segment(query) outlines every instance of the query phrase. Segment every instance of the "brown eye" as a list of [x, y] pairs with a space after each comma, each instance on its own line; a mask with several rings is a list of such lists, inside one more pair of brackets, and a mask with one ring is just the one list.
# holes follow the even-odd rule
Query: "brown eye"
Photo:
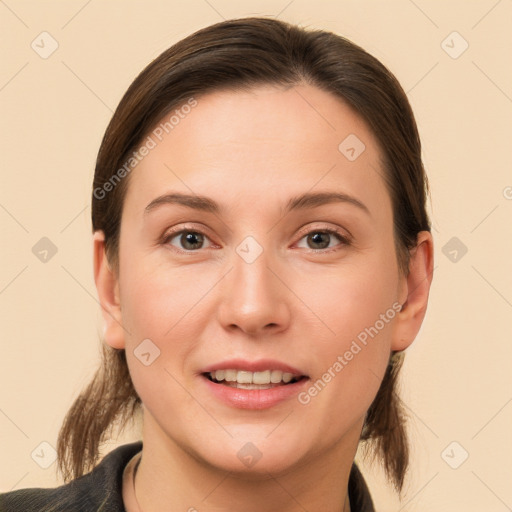
[[[304, 248], [320, 251], [326, 249], [328, 250], [324, 252], [328, 252], [331, 250], [335, 250], [339, 246], [349, 245], [349, 240], [340, 233], [332, 229], [327, 229], [317, 230], [319, 229], [308, 232], [301, 240], [306, 239], [307, 246]], [[340, 243], [332, 245], [332, 243], [336, 238]]]
[[[164, 243], [172, 245], [180, 250], [185, 251], [192, 251], [203, 248], [204, 241], [208, 238], [202, 233], [195, 231], [187, 230], [183, 230], [169, 235], [164, 241]], [[178, 245], [170, 241], [177, 238]]]
[[315, 232], [315, 233], [307, 235], [308, 244], [309, 243], [314, 246], [310, 248], [317, 249], [322, 249], [327, 248], [330, 242], [331, 234], [323, 232]]

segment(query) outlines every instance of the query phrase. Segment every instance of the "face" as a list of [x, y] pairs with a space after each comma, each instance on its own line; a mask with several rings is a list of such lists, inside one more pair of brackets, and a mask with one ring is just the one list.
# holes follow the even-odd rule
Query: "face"
[[[167, 133], [161, 130], [151, 135], [156, 144], [132, 172], [123, 210], [120, 235], [118, 292], [124, 335], [117, 348], [124, 347], [135, 388], [144, 403], [145, 432], [167, 446], [176, 446], [209, 465], [229, 471], [281, 471], [310, 462], [323, 454], [340, 452], [358, 440], [364, 417], [379, 388], [396, 335], [397, 310], [403, 301], [404, 281], [398, 270], [393, 234], [392, 204], [383, 180], [377, 141], [359, 116], [339, 99], [312, 86], [299, 86], [286, 90], [265, 85], [246, 92], [216, 92], [197, 98], [197, 105]], [[172, 194], [190, 195], [201, 208], [194, 208], [192, 201], [160, 198]], [[305, 194], [339, 194], [335, 200], [322, 195], [297, 200]], [[212, 382], [208, 372], [224, 381]], [[196, 196], [209, 198], [200, 204]]]

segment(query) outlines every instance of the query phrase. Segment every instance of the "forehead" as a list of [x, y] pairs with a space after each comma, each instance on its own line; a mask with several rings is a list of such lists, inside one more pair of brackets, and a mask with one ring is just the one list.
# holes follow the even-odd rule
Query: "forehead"
[[375, 194], [382, 194], [383, 183], [379, 162], [380, 154], [377, 141], [361, 117], [343, 101], [331, 94], [312, 86], [297, 86], [287, 89], [264, 85], [245, 91], [216, 91], [195, 98], [195, 106], [181, 110], [179, 106], [163, 118], [148, 136], [153, 147], [132, 172], [125, 205], [139, 203], [138, 208], [169, 188], [186, 192], [224, 197], [228, 201], [242, 198], [260, 200], [263, 193], [268, 198], [290, 192], [287, 196], [313, 188], [342, 188], [346, 193], [357, 194], [375, 203]]

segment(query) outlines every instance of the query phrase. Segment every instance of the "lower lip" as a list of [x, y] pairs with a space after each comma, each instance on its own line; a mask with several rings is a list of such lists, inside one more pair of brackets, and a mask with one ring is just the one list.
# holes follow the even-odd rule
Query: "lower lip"
[[276, 386], [272, 388], [258, 390], [254, 390], [243, 389], [215, 383], [203, 375], [200, 376], [205, 382], [211, 392], [219, 399], [228, 405], [236, 408], [260, 410], [272, 407], [298, 394], [302, 388], [304, 388], [309, 378], [303, 378], [299, 381], [289, 384]]

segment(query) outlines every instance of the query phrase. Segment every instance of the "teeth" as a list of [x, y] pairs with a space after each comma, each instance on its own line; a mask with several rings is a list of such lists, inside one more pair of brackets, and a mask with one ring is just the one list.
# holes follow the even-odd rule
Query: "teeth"
[[270, 377], [271, 379], [271, 374], [270, 370], [265, 370], [267, 371], [258, 372], [254, 372], [252, 378], [252, 383], [254, 384], [258, 384], [262, 385], [271, 383]]
[[[217, 370], [209, 373], [210, 377], [217, 382], [225, 381], [229, 383], [234, 383], [246, 385], [252, 385], [265, 386], [271, 384], [289, 383], [293, 380], [294, 376], [292, 373], [284, 372], [277, 370], [268, 370], [256, 372], [245, 371], [233, 369], [228, 369], [224, 370]], [[243, 386], [247, 389], [261, 389], [255, 387]]]
[[288, 383], [292, 380], [293, 376], [291, 373], [283, 373], [283, 374], [282, 378], [285, 383]]
[[258, 389], [256, 390], [269, 389], [275, 386], [269, 384], [267, 385], [247, 384], [241, 384], [237, 382], [227, 384], [231, 387], [235, 387], [241, 389], [249, 389], [251, 390]]
[[240, 384], [252, 384], [252, 379], [253, 373], [248, 371], [238, 371], [236, 381]]
[[276, 370], [272, 370], [270, 378], [270, 382], [274, 383], [278, 383], [281, 382], [283, 374], [283, 372]]
[[[225, 370], [225, 375], [224, 379], [228, 382], [233, 382], [237, 381], [237, 371], [235, 370]], [[223, 379], [218, 379], [219, 381]]]

